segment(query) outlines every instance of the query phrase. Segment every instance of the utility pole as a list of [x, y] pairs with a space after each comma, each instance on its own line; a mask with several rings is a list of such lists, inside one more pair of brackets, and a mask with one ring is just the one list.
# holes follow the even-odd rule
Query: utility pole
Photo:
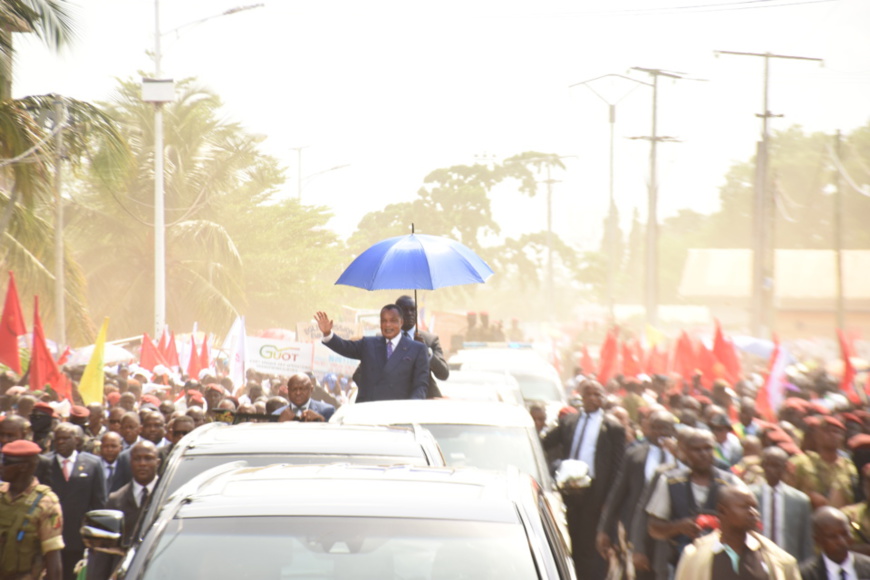
[[[837, 329], [845, 330], [844, 313], [844, 299], [843, 260], [842, 256], [843, 242], [842, 233], [843, 199], [839, 169], [834, 173], [835, 199], [834, 239], [836, 266], [836, 317]], [[838, 163], [841, 155], [841, 131], [837, 130], [835, 140], [835, 151]]]
[[56, 95], [53, 102], [54, 114], [54, 125], [57, 130], [55, 136], [55, 175], [54, 182], [56, 211], [55, 232], [55, 303], [57, 336], [58, 346], [66, 346], [65, 323], [65, 270], [63, 228], [64, 221], [62, 191], [62, 166], [65, 155], [63, 139], [63, 130], [66, 123], [64, 102], [61, 97]]
[[657, 131], [657, 96], [658, 78], [662, 76], [674, 79], [685, 79], [684, 74], [665, 71], [661, 69], [652, 69], [637, 67], [631, 69], [649, 74], [652, 78], [653, 97], [652, 110], [652, 131], [651, 136], [647, 138], [650, 142], [650, 170], [648, 190], [648, 214], [646, 234], [645, 301], [646, 320], [649, 325], [654, 327], [658, 325], [658, 218], [657, 211], [658, 195], [657, 172], [657, 145], [659, 141], [675, 142], [674, 137], [659, 137]]
[[775, 203], [769, 181], [769, 118], [783, 116], [771, 114], [769, 107], [769, 66], [771, 58], [823, 62], [823, 59], [816, 58], [765, 53], [757, 53], [726, 51], [714, 51], [715, 56], [721, 54], [760, 57], [764, 57], [763, 113], [755, 115], [762, 119], [762, 135], [757, 147], [755, 196], [754, 201], [753, 231], [752, 322], [752, 332], [755, 336], [765, 338], [772, 334], [774, 319], [775, 239], [774, 235], [775, 213]]

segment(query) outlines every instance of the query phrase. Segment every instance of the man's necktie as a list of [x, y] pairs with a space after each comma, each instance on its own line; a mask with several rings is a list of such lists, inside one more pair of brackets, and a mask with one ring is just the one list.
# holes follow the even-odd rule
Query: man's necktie
[[845, 569], [846, 568], [841, 568], [840, 571], [840, 580], [849, 580], [849, 577]]
[[389, 359], [393, 353], [393, 347], [392, 343], [389, 339], [386, 344], [386, 353], [387, 359]]
[[114, 470], [114, 466], [113, 465], [109, 465], [107, 469], [107, 474], [106, 479], [107, 483], [111, 483], [112, 478]]
[[147, 487], [143, 487], [141, 493], [139, 507], [143, 507], [146, 503], [148, 498], [148, 489]]
[[579, 459], [586, 428], [588, 423], [589, 415], [585, 413], [583, 419], [583, 424], [581, 429], [575, 452], [572, 457], [576, 459]]
[[68, 481], [70, 477], [71, 473], [71, 460], [67, 459], [63, 459], [62, 464], [62, 469], [65, 480]]
[[770, 537], [771, 541], [778, 544], [777, 537], [777, 495], [776, 488], [771, 488], [771, 509], [770, 526], [771, 524]]

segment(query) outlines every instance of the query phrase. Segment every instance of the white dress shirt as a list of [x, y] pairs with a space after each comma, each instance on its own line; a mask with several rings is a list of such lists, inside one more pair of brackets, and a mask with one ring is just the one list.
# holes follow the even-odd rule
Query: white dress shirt
[[[604, 415], [604, 411], [600, 409], [590, 414], [584, 413], [579, 417], [572, 444], [571, 457], [582, 461], [586, 463], [589, 469], [588, 473], [590, 478], [595, 478], [595, 462], [597, 446], [597, 441]], [[581, 432], [583, 435], [582, 441], [580, 441]]]
[[651, 443], [646, 458], [644, 469], [644, 475], [647, 482], [651, 481], [657, 468], [661, 465], [666, 464], [676, 464], [675, 460], [672, 454], [660, 446], [656, 446]]
[[850, 551], [845, 559], [842, 563], [838, 564], [829, 559], [826, 555], [823, 554], [823, 559], [827, 572], [827, 578], [834, 580], [841, 580], [841, 570], [845, 570], [846, 573], [845, 580], [859, 580], [854, 565], [854, 558]]
[[137, 506], [141, 507], [140, 503], [143, 488], [148, 488], [148, 497], [150, 498], [152, 495], [155, 487], [159, 477], [155, 477], [150, 483], [144, 486], [133, 480], [132, 481], [133, 492], [135, 501]]

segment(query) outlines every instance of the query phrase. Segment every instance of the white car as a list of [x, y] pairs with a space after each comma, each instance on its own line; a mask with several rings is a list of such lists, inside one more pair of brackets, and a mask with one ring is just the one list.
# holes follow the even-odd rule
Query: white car
[[396, 425], [405, 426], [418, 425], [430, 431], [440, 447], [447, 465], [453, 467], [472, 467], [503, 472], [516, 469], [532, 476], [542, 488], [555, 509], [566, 542], [570, 544], [564, 514], [564, 503], [550, 474], [543, 449], [531, 415], [525, 408], [504, 403], [439, 399], [435, 400], [404, 400], [369, 402], [341, 406], [329, 421], [346, 425]]
[[438, 386], [442, 396], [449, 399], [460, 400], [502, 402], [522, 406], [524, 401], [518, 382], [511, 374], [468, 370], [453, 370], [446, 381], [439, 381]]

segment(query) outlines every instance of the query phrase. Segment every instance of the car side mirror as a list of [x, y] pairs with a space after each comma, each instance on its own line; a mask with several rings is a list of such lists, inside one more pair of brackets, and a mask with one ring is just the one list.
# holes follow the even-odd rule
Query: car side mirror
[[125, 551], [120, 547], [124, 531], [124, 515], [122, 511], [104, 509], [88, 511], [85, 515], [83, 524], [80, 530], [85, 546], [90, 549], [105, 553], [123, 555]]

